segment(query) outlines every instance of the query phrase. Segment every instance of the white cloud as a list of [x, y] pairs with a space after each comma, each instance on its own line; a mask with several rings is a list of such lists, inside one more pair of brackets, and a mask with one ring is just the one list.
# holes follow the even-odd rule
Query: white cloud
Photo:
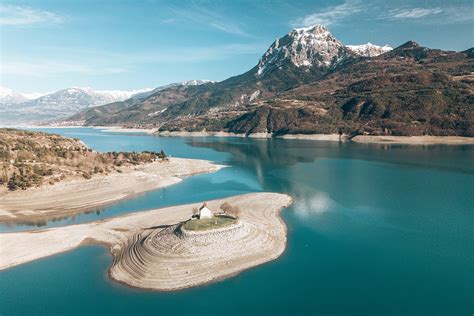
[[438, 14], [444, 11], [440, 8], [413, 8], [411, 9], [401, 9], [391, 10], [389, 13], [389, 18], [394, 20], [407, 19], [417, 19], [432, 15]]
[[182, 22], [187, 23], [191, 22], [207, 26], [226, 33], [236, 35], [245, 36], [249, 36], [243, 29], [239, 23], [234, 21], [228, 17], [224, 15], [208, 9], [204, 8], [201, 6], [194, 6], [188, 9], [173, 7], [169, 8], [169, 9], [173, 15], [173, 17], [163, 20], [163, 23], [178, 23]]
[[342, 4], [335, 6], [328, 7], [324, 9], [319, 11], [299, 18], [295, 20], [290, 23], [295, 27], [304, 27], [311, 26], [317, 24], [321, 24], [327, 26], [334, 24], [346, 18], [347, 17], [359, 12], [362, 10], [362, 6], [356, 1], [347, 1]]
[[25, 6], [7, 5], [0, 5], [0, 25], [18, 26], [22, 25], [41, 24], [54, 24], [61, 23], [65, 20], [60, 16], [52, 12], [41, 10], [34, 9], [30, 7]]

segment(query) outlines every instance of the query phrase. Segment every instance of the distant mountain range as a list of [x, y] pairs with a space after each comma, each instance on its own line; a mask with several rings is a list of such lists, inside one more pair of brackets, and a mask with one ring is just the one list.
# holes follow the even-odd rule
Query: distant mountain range
[[1, 109], [0, 123], [36, 123], [43, 122], [54, 119], [63, 119], [85, 108], [107, 104], [113, 102], [127, 99], [141, 93], [145, 93], [151, 89], [128, 91], [111, 90], [109, 91], [97, 91], [90, 88], [84, 88], [74, 87], [43, 95], [33, 94], [25, 94], [19, 93], [7, 88], [0, 88], [0, 111]]
[[29, 97], [28, 95], [20, 93], [11, 89], [4, 87], [0, 87], [0, 110], [4, 107], [9, 106], [27, 101], [34, 98], [35, 97]]
[[249, 134], [254, 133], [284, 134], [335, 133], [383, 135], [451, 135], [474, 136], [474, 99], [473, 95], [474, 69], [473, 48], [460, 52], [445, 51], [423, 47], [414, 42], [410, 41], [394, 49], [369, 43], [364, 45], [344, 45], [323, 26], [318, 25], [313, 27], [296, 29], [275, 41], [262, 56], [256, 66], [245, 73], [223, 81], [192, 86], [174, 86], [153, 91], [140, 100], [132, 99], [94, 108], [85, 115], [73, 116], [71, 120], [83, 120], [84, 125], [121, 125], [154, 127], [164, 131], [224, 131]]
[[111, 104], [126, 100], [130, 103], [143, 101], [152, 94], [171, 87], [196, 85], [211, 82], [207, 80], [192, 80], [188, 81], [175, 83], [153, 89], [145, 89], [128, 91], [114, 90], [97, 90], [87, 87], [76, 87], [64, 89], [56, 92], [44, 94], [34, 93], [27, 94], [18, 92], [4, 87], [0, 87], [0, 124], [6, 125], [11, 124], [40, 124], [61, 121], [77, 113], [82, 113], [86, 116], [87, 111], [102, 105]]
[[140, 104], [148, 99], [153, 100], [151, 96], [155, 95], [164, 90], [182, 87], [195, 86], [208, 83], [212, 83], [212, 81], [206, 80], [191, 80], [187, 81], [179, 82], [158, 87], [154, 89], [144, 92], [133, 95], [132, 97], [126, 100], [122, 101], [113, 102], [102, 106], [90, 107], [76, 113], [68, 118], [67, 120], [69, 123], [80, 124], [94, 117], [111, 114], [127, 108], [130, 108], [134, 105]]
[[325, 26], [317, 25], [312, 27], [295, 29], [273, 42], [254, 67], [248, 71], [220, 82], [200, 81], [191, 81], [174, 84], [131, 95], [124, 94], [112, 96], [85, 90], [68, 89], [17, 105], [14, 112], [27, 117], [59, 120], [63, 124], [104, 125], [118, 125], [157, 128], [162, 131], [222, 131], [250, 134], [254, 133], [283, 134], [322, 134], [332, 133], [384, 135], [451, 135], [474, 136], [474, 85], [474, 48], [459, 52], [430, 49], [411, 41], [393, 49], [387, 45], [379, 46], [369, 43], [362, 45], [345, 45], [330, 33]]

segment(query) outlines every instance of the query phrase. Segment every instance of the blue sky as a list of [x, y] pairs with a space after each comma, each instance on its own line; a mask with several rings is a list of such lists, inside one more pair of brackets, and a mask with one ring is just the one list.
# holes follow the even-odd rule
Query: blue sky
[[292, 28], [321, 23], [327, 26], [334, 35], [346, 44], [359, 44], [369, 42], [397, 46], [409, 40], [414, 40], [425, 46], [450, 50], [463, 50], [474, 46], [474, 1], [404, 1], [350, 0], [344, 1], [306, 0], [216, 1], [102, 0], [11, 1], [3, 0], [0, 5], [1, 85], [23, 92], [53, 91], [72, 86], [88, 86], [98, 89], [118, 89], [127, 90], [158, 86], [173, 82], [194, 79], [221, 80], [244, 72], [253, 67], [269, 45], [277, 38], [289, 32]]

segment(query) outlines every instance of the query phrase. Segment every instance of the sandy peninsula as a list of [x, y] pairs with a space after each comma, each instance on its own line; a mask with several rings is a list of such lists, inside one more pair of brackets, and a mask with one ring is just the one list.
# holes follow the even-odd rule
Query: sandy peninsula
[[176, 224], [189, 219], [192, 214], [192, 209], [201, 205], [201, 203], [171, 207], [136, 213], [89, 223], [35, 231], [0, 234], [0, 270], [41, 258], [70, 250], [86, 243], [97, 243], [107, 245], [113, 257], [113, 263], [109, 270], [109, 276], [116, 281], [135, 287], [164, 291], [177, 290], [210, 282], [234, 275], [241, 271], [278, 258], [284, 251], [286, 244], [286, 227], [280, 216], [280, 210], [291, 203], [291, 197], [283, 194], [271, 193], [254, 193], [207, 202], [208, 207], [213, 211], [218, 209], [225, 202], [240, 208], [239, 223], [225, 230], [213, 231], [199, 235], [184, 235], [176, 233]]
[[65, 180], [54, 185], [11, 192], [5, 191], [0, 193], [0, 223], [31, 222], [43, 221], [72, 215], [76, 213], [83, 212], [130, 197], [144, 192], [174, 184], [182, 181], [182, 177], [199, 173], [214, 172], [223, 167], [214, 164], [209, 161], [201, 160], [174, 158], [170, 158], [167, 162], [161, 161], [126, 168], [120, 173], [116, 172], [106, 175], [97, 175], [89, 179], [79, 179]]

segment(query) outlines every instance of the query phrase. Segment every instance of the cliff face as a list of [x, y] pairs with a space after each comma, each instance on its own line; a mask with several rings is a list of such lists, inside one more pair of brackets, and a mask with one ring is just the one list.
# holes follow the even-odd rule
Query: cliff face
[[462, 52], [452, 52], [425, 48], [414, 42], [408, 42], [392, 50], [388, 49], [372, 54], [358, 54], [340, 42], [324, 27], [316, 26], [312, 28], [295, 29], [272, 44], [255, 67], [245, 73], [220, 82], [191, 86], [173, 87], [158, 91], [141, 100], [95, 108], [85, 119], [87, 125], [125, 125], [157, 127], [161, 130], [212, 131], [221, 130], [242, 133], [266, 132], [275, 134], [296, 133], [328, 133], [414, 135], [424, 134], [474, 136], [473, 123], [474, 119], [473, 84], [474, 62], [472, 49]]

